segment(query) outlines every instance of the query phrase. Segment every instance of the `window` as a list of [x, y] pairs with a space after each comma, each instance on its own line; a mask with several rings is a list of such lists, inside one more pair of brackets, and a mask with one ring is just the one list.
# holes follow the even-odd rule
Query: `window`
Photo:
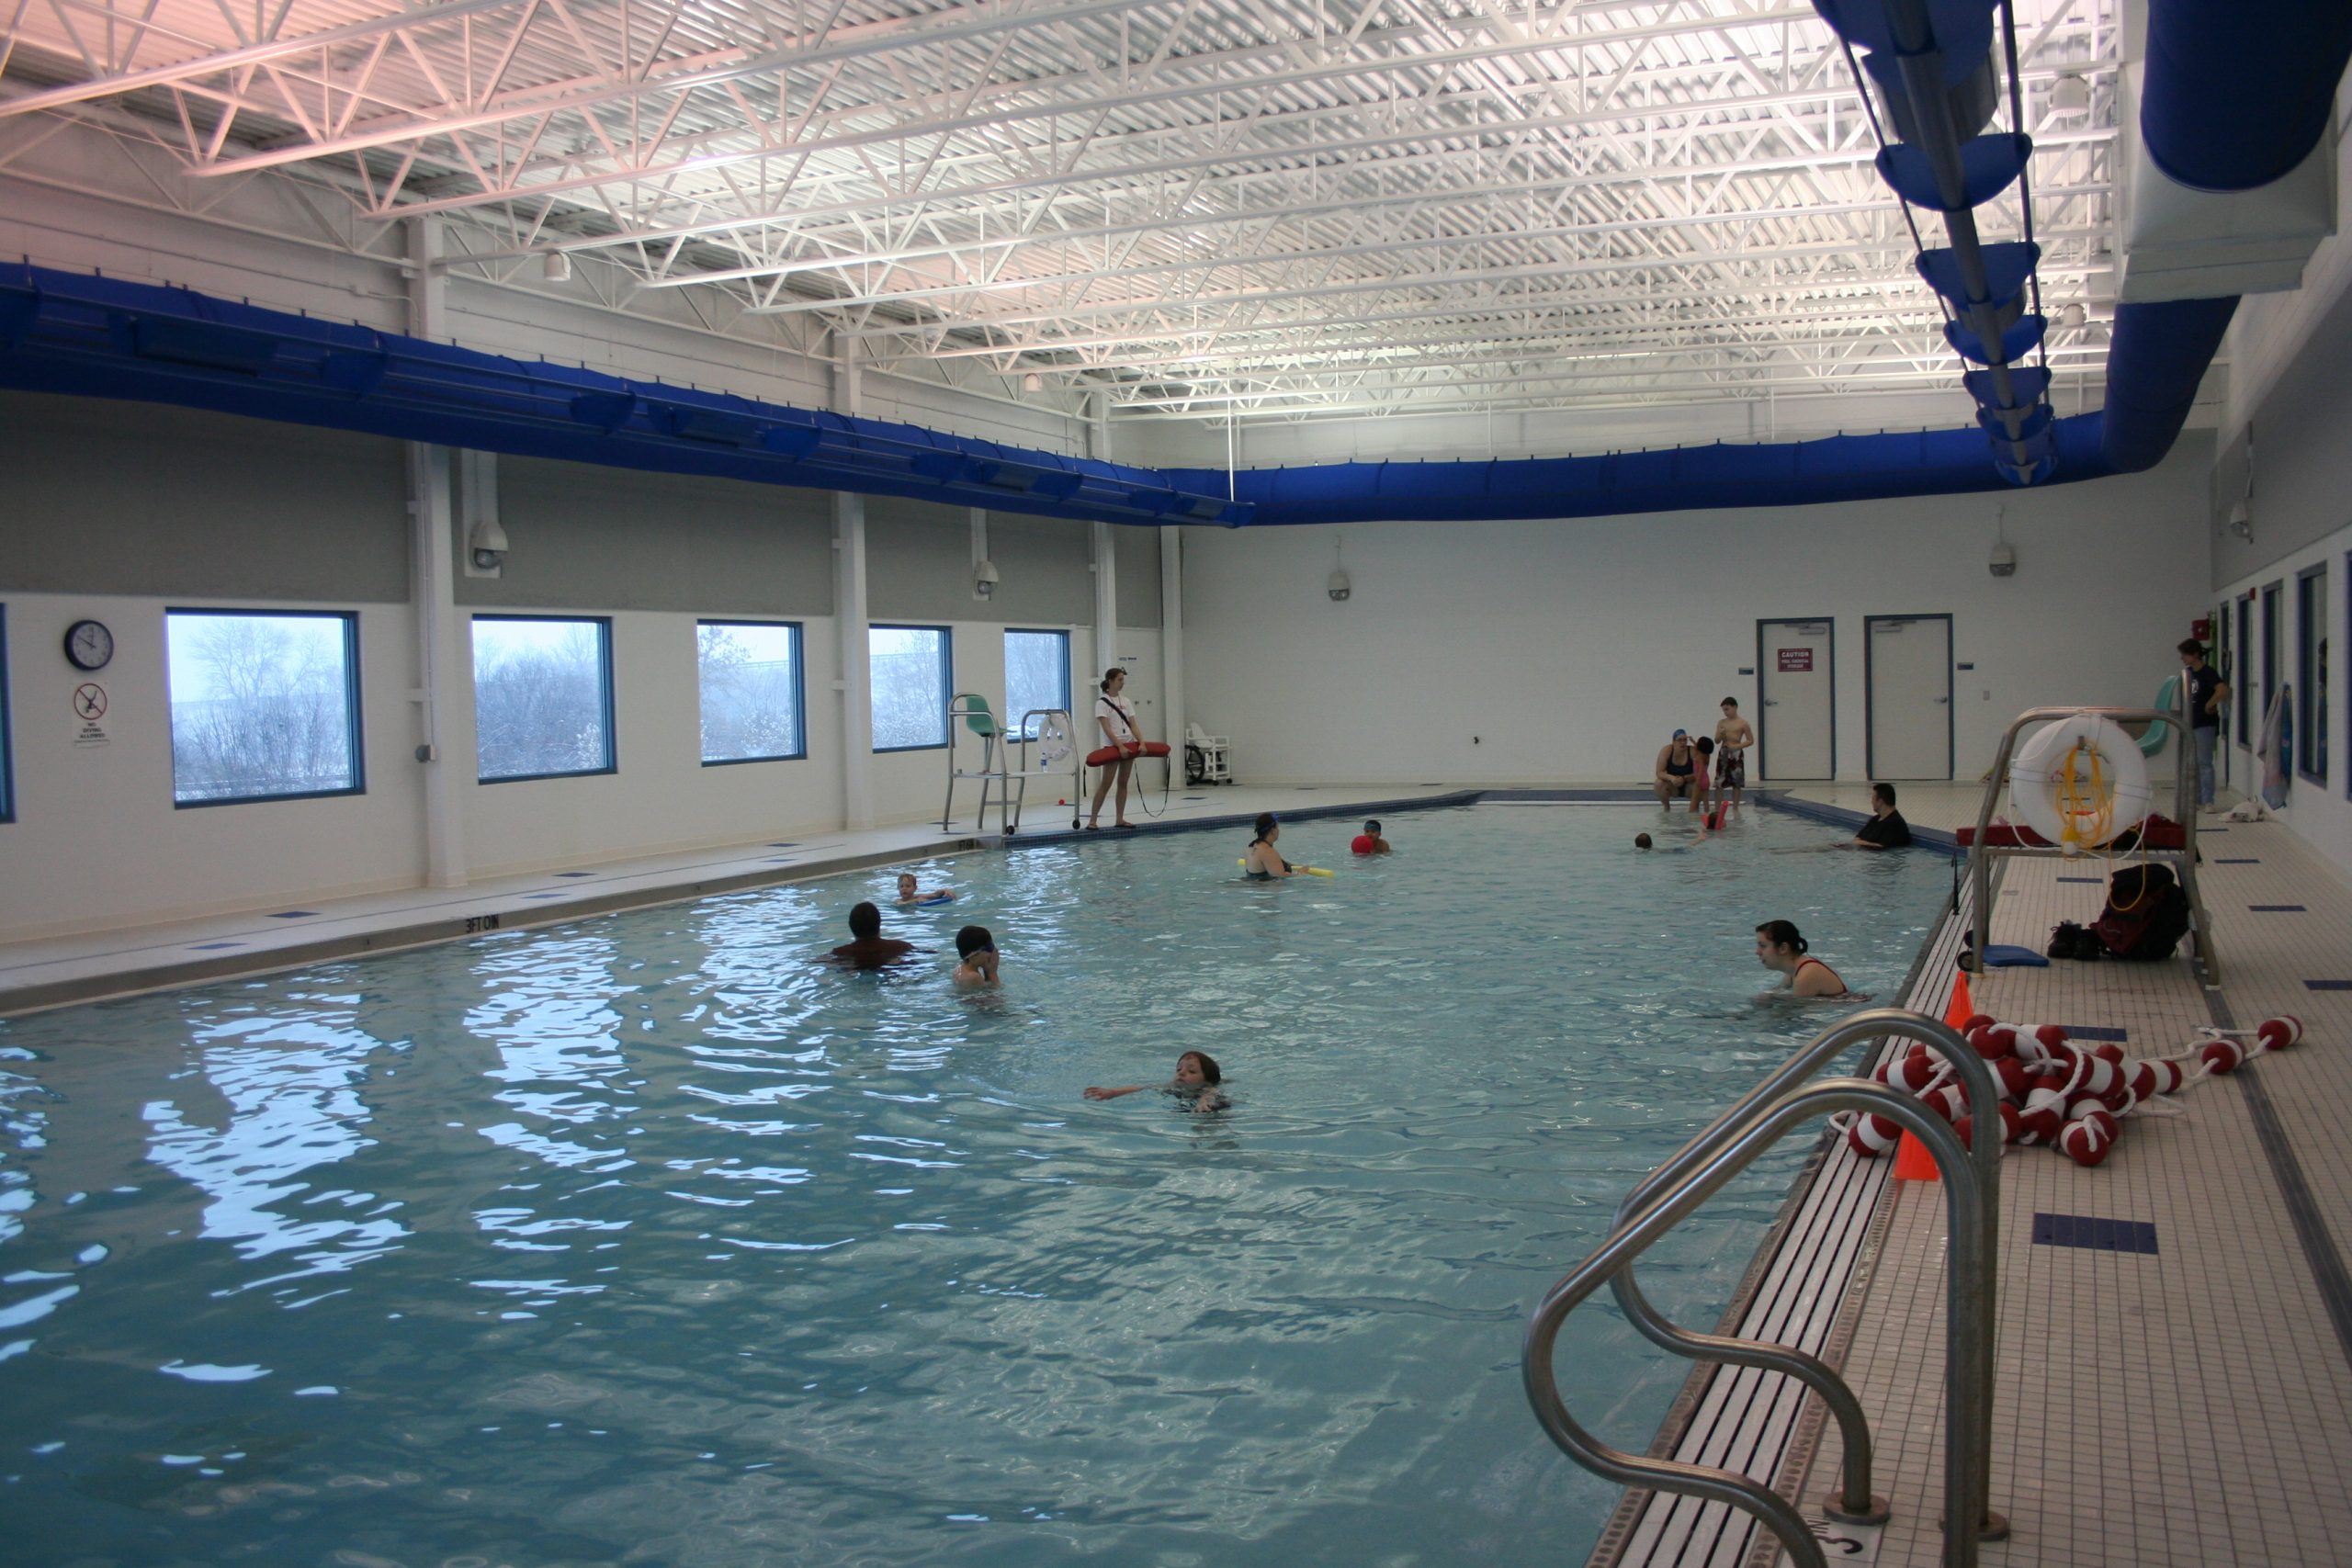
[[876, 751], [941, 747], [948, 743], [946, 710], [953, 691], [949, 633], [945, 627], [876, 626], [869, 627], [873, 746]]
[[2254, 666], [2250, 623], [2252, 595], [2250, 592], [2240, 597], [2236, 604], [2237, 660], [2245, 674], [2233, 688], [2232, 696], [2237, 716], [2237, 744], [2241, 747], [2250, 746], [2251, 710], [2255, 705], [2251, 676]]
[[2279, 617], [2281, 606], [2282, 584], [2274, 583], [2262, 589], [2260, 604], [2261, 628], [2261, 671], [2262, 683], [2260, 721], [2267, 727], [2279, 679]]
[[179, 807], [361, 792], [356, 615], [349, 614], [168, 609], [164, 616], [175, 800]]
[[2324, 562], [2300, 572], [2297, 581], [2297, 663], [2296, 717], [2298, 769], [2305, 777], [2324, 784], [2328, 768], [2328, 643], [2325, 566]]
[[[1006, 708], [1005, 721], [1008, 730], [1017, 729], [1031, 710], [1070, 709], [1069, 633], [1058, 631], [1009, 630], [1005, 633]], [[1034, 722], [1026, 731], [1034, 736]]]
[[6, 617], [5, 606], [0, 606], [0, 823], [12, 822], [15, 817], [10, 749], [10, 720], [6, 655]]
[[704, 765], [804, 757], [801, 642], [802, 628], [795, 623], [698, 622], [701, 758]]
[[615, 772], [611, 690], [610, 622], [604, 618], [561, 618], [478, 615], [472, 621], [479, 779], [483, 783]]

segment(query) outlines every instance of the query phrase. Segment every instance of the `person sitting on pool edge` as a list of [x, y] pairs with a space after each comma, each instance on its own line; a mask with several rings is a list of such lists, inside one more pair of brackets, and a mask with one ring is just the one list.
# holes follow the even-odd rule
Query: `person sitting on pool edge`
[[1219, 1088], [1222, 1081], [1221, 1068], [1214, 1058], [1199, 1051], [1187, 1051], [1180, 1056], [1172, 1081], [1163, 1086], [1136, 1085], [1114, 1088], [1087, 1087], [1083, 1091], [1085, 1099], [1105, 1100], [1138, 1092], [1153, 1086], [1190, 1102], [1188, 1109], [1196, 1112], [1225, 1109], [1226, 1103]]
[[1270, 880], [1295, 874], [1295, 867], [1276, 852], [1273, 846], [1280, 831], [1275, 814], [1267, 812], [1259, 815], [1254, 822], [1255, 834], [1245, 858], [1245, 874], [1250, 880]]
[[1799, 998], [1834, 998], [1848, 995], [1848, 988], [1840, 976], [1823, 961], [1805, 956], [1809, 946], [1793, 923], [1784, 919], [1774, 919], [1757, 926], [1757, 954], [1764, 966], [1789, 976], [1788, 988]]
[[1873, 818], [1863, 825], [1850, 842], [1854, 848], [1879, 851], [1908, 846], [1913, 841], [1907, 823], [1895, 808], [1896, 790], [1891, 784], [1876, 783], [1872, 785]]
[[920, 891], [917, 875], [910, 873], [900, 873], [897, 879], [898, 894], [897, 902], [899, 906], [928, 904], [952, 901], [956, 896], [952, 890], [942, 888]]
[[1351, 852], [1361, 855], [1374, 854], [1385, 854], [1391, 852], [1391, 847], [1382, 835], [1382, 825], [1376, 818], [1364, 822], [1363, 831], [1353, 839], [1351, 845]]
[[881, 917], [878, 907], [870, 901], [862, 901], [850, 911], [849, 924], [854, 941], [832, 950], [829, 956], [859, 970], [876, 970], [900, 960], [915, 951], [911, 942], [880, 937]]
[[1693, 798], [1697, 761], [1686, 729], [1677, 728], [1667, 746], [1661, 749], [1654, 766], [1654, 790], [1662, 809], [1669, 809], [1671, 800]]
[[987, 927], [968, 924], [956, 934], [956, 948], [961, 961], [951, 977], [957, 985], [995, 985], [999, 978], [999, 956], [994, 947], [992, 936]]

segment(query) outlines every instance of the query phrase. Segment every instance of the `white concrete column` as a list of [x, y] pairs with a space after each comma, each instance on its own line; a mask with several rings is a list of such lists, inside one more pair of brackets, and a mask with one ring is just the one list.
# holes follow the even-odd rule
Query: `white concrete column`
[[834, 614], [839, 637], [839, 681], [844, 829], [854, 830], [871, 828], [875, 821], [871, 783], [873, 750], [870, 637], [867, 590], [864, 496], [837, 491], [832, 495], [835, 562]]
[[1170, 524], [1159, 529], [1161, 614], [1161, 655], [1165, 734], [1159, 738], [1176, 749], [1180, 758], [1187, 722], [1184, 708], [1182, 617], [1182, 527]]
[[1116, 660], [1117, 618], [1114, 525], [1098, 521], [1091, 523], [1091, 570], [1094, 576], [1094, 660], [1087, 683], [1093, 686]]
[[468, 873], [462, 791], [471, 780], [471, 757], [450, 757], [443, 742], [445, 727], [443, 713], [468, 700], [470, 682], [465, 624], [454, 602], [456, 531], [447, 447], [413, 442], [408, 445], [412, 554], [412, 610], [416, 655], [416, 684], [408, 694], [419, 709], [415, 756], [423, 770], [422, 809], [426, 886], [464, 886]]
[[[425, 886], [460, 886], [469, 879], [462, 793], [472, 780], [472, 757], [449, 757], [443, 743], [445, 731], [444, 714], [470, 697], [469, 643], [454, 599], [457, 541], [448, 448], [426, 443], [408, 443], [407, 478], [412, 557], [412, 619], [416, 658], [416, 682], [408, 694], [419, 712], [414, 755], [422, 772], [421, 807]], [[406, 278], [411, 334], [430, 339], [442, 336], [445, 277], [439, 269], [442, 232], [439, 220], [409, 220], [409, 265]]]

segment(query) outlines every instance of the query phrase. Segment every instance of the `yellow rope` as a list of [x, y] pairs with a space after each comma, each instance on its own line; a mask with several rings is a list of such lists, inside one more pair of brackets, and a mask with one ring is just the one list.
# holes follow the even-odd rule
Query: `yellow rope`
[[[2086, 840], [2095, 846], [2110, 849], [2104, 858], [2111, 869], [2115, 858], [2111, 850], [2115, 795], [2103, 777], [2103, 754], [2086, 740], [2077, 739], [2070, 748], [2059, 772], [2060, 807], [2064, 819], [2062, 844], [2079, 846]], [[2131, 904], [2113, 906], [2119, 913], [2129, 912], [2145, 897], [2148, 881], [2143, 869], [2138, 891]], [[2149, 859], [2146, 828], [2143, 821], [2136, 847], [2143, 868]], [[2087, 779], [2077, 773], [2077, 758], [2088, 754]], [[2093, 818], [2087, 833], [2080, 826], [2085, 818]], [[2108, 885], [2114, 886], [2111, 874]]]

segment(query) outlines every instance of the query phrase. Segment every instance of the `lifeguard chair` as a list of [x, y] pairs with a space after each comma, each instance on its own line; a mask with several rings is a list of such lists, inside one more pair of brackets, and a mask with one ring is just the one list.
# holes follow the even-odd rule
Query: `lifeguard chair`
[[[1061, 708], [1032, 709], [1023, 715], [1018, 728], [1009, 730], [1000, 724], [984, 694], [967, 693], [955, 694], [948, 705], [947, 789], [941, 824], [943, 833], [948, 829], [957, 780], [978, 780], [982, 791], [975, 821], [976, 829], [983, 829], [991, 782], [999, 794], [1001, 831], [1007, 836], [1018, 833], [1027, 779], [1067, 777], [1073, 800], [1080, 792], [1080, 773], [1069, 711]], [[975, 735], [982, 747], [978, 768], [958, 767], [962, 734]]]

